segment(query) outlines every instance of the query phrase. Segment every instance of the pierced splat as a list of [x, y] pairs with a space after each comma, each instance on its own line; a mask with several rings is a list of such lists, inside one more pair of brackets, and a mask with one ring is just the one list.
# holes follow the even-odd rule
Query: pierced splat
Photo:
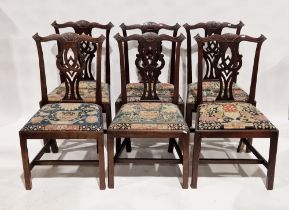
[[162, 42], [155, 33], [148, 32], [144, 34], [145, 39], [140, 41], [139, 40], [138, 53], [136, 57], [135, 63], [138, 69], [143, 82], [144, 87], [144, 91], [141, 100], [159, 100], [156, 90], [156, 85], [158, 82], [158, 78], [161, 73], [161, 71], [165, 64], [164, 57], [162, 53]]
[[223, 42], [219, 43], [219, 50], [217, 54], [216, 53], [215, 58], [213, 62], [213, 66], [216, 70], [216, 75], [220, 82], [220, 90], [218, 95], [217, 100], [234, 100], [232, 87], [233, 87], [234, 80], [237, 76], [242, 65], [242, 55], [239, 54], [239, 43], [241, 42]]
[[64, 38], [58, 41], [59, 45], [59, 54], [58, 52], [56, 63], [61, 75], [64, 79], [66, 90], [65, 96], [64, 96], [63, 100], [82, 100], [82, 99], [79, 93], [79, 83], [82, 78], [82, 73], [85, 68], [86, 63], [85, 62], [82, 53], [79, 53], [80, 51], [81, 42], [78, 39], [76, 34], [72, 33], [66, 33], [61, 36]]

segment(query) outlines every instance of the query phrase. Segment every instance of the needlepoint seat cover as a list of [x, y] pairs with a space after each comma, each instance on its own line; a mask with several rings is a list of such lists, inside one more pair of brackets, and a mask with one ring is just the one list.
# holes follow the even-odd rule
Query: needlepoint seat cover
[[48, 104], [43, 106], [29, 121], [22, 129], [22, 131], [100, 131], [103, 129], [102, 120], [102, 111], [100, 106], [96, 104], [86, 103], [54, 103], [52, 104]]
[[[90, 103], [95, 103], [96, 99], [95, 100], [96, 92], [96, 82], [94, 81], [80, 81], [79, 86], [79, 92], [83, 100], [83, 102]], [[55, 102], [61, 102], [64, 96], [65, 96], [66, 90], [65, 83], [62, 83], [50, 93], [48, 95], [48, 101]], [[101, 83], [102, 97], [102, 103], [104, 103], [105, 104], [110, 102], [109, 91], [109, 84], [105, 83]]]
[[199, 105], [199, 125], [198, 130], [208, 130], [231, 129], [267, 129], [265, 130], [275, 129], [274, 125], [259, 111], [256, 107], [249, 103], [239, 102], [228, 102], [224, 103], [218, 102], [212, 103], [207, 103]]
[[[211, 102], [215, 101], [219, 93], [220, 87], [220, 82], [218, 81], [205, 81], [202, 83], [203, 97], [203, 101], [207, 102]], [[248, 101], [249, 96], [248, 95], [248, 94], [235, 83], [233, 83], [233, 95], [235, 100], [244, 102]], [[197, 83], [192, 83], [188, 85], [188, 92], [187, 103], [191, 104], [195, 104], [196, 103], [197, 93]]]
[[188, 131], [188, 127], [177, 105], [169, 103], [160, 103], [156, 102], [152, 103], [148, 102], [135, 102], [131, 103], [128, 103], [122, 106], [120, 110], [115, 117], [113, 121], [109, 127], [110, 130], [123, 130], [128, 129], [133, 130], [131, 129], [142, 130], [181, 130]]

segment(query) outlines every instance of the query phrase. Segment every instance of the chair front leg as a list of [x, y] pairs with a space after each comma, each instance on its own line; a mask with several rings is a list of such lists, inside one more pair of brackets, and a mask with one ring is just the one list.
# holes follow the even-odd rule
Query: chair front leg
[[97, 139], [97, 143], [99, 158], [99, 182], [100, 190], [104, 190], [106, 186], [105, 183], [105, 168], [104, 151], [104, 140], [103, 135]]
[[[248, 138], [247, 140], [252, 146], [253, 139], [252, 138]], [[246, 146], [246, 153], [250, 153], [251, 152], [249, 148]]]
[[25, 186], [26, 190], [31, 190], [32, 187], [31, 174], [29, 160], [27, 144], [27, 139], [26, 139], [21, 136], [20, 137], [20, 142], [21, 150], [22, 160], [24, 175]]
[[108, 134], [107, 137], [107, 142], [108, 164], [108, 188], [114, 188], [114, 138], [113, 136]]
[[189, 144], [190, 136], [189, 134], [184, 138], [183, 139], [183, 145], [182, 143], [183, 149], [183, 186], [181, 186], [185, 189], [189, 188], [188, 187], [189, 170]]
[[278, 137], [278, 133], [275, 133], [277, 134], [270, 138], [269, 159], [268, 162], [267, 178], [266, 182], [266, 186], [268, 190], [272, 190], [273, 189], [274, 181], [275, 171], [276, 157], [277, 153]]
[[192, 174], [191, 187], [193, 188], [197, 188], [198, 171], [199, 163], [199, 159], [201, 147], [201, 140], [202, 140], [198, 133], [195, 133], [194, 140], [193, 152], [192, 165]]

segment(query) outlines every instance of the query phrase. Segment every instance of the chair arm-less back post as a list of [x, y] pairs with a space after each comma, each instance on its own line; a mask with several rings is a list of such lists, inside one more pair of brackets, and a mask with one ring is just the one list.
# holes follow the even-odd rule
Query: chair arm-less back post
[[[102, 29], [106, 31], [105, 34], [107, 35], [105, 36], [106, 40], [105, 65], [106, 66], [105, 73], [105, 80], [107, 84], [110, 84], [110, 42], [109, 35], [110, 37], [110, 32], [114, 25], [110, 22], [107, 24], [102, 24], [94, 22], [90, 22], [83, 20], [79, 20], [81, 21], [73, 22], [67, 22], [62, 24], [58, 24], [55, 20], [51, 25], [54, 27], [56, 34], [57, 34], [61, 33], [59, 29], [68, 28], [73, 28], [74, 32], [80, 35], [84, 34], [87, 35], [92, 36], [92, 30], [95, 29]], [[84, 79], [93, 79], [93, 77], [85, 75]], [[92, 65], [91, 64], [92, 60], [92, 57], [89, 61], [88, 65]], [[87, 66], [88, 70], [86, 71], [90, 71], [90, 70], [89, 66]], [[90, 75], [92, 75], [91, 72]]]
[[41, 98], [42, 98], [40, 103], [40, 107], [44, 106], [43, 105], [48, 103], [47, 88], [46, 80], [45, 65], [43, 55], [43, 51], [41, 43], [41, 39], [37, 32], [33, 37], [34, 41], [35, 40], [37, 48], [39, 61], [40, 76], [41, 94]]
[[[65, 86], [66, 92], [62, 102], [81, 102], [82, 99], [79, 93], [79, 83], [82, 76], [82, 72], [85, 67], [85, 63], [80, 52], [80, 48], [81, 42], [89, 42], [94, 43], [97, 47], [97, 74], [96, 85], [97, 89], [101, 90], [101, 82], [100, 84], [101, 76], [101, 60], [102, 44], [105, 39], [106, 38], [102, 35], [97, 38], [93, 38], [87, 35], [80, 35], [73, 33], [65, 33], [61, 34], [53, 34], [48, 36], [42, 37], [37, 34], [36, 33], [33, 37], [36, 42], [38, 51], [41, 80], [42, 100], [41, 104], [43, 105], [48, 102], [47, 96], [47, 92], [44, 62], [42, 49], [41, 42], [57, 41], [59, 45], [59, 51], [57, 57], [56, 64], [61, 76], [65, 79]], [[97, 91], [96, 96], [96, 104], [101, 105], [101, 91]]]
[[256, 39], [257, 44], [255, 54], [253, 67], [252, 76], [252, 80], [250, 88], [249, 99], [249, 103], [250, 103], [254, 104], [255, 102], [256, 87], [257, 79], [258, 72], [259, 62], [261, 47], [263, 43], [266, 39], [267, 38], [263, 35], [260, 36], [260, 37]]
[[[195, 38], [198, 44], [198, 91], [197, 104], [202, 103], [202, 85], [203, 77], [202, 79], [203, 63], [202, 61], [203, 57], [203, 45], [208, 42], [217, 41], [220, 45], [220, 51], [216, 55], [213, 62], [214, 67], [217, 68], [219, 76], [220, 88], [219, 94], [216, 100], [227, 101], [235, 101], [232, 90], [233, 83], [233, 79], [238, 75], [240, 70], [242, 66], [242, 55], [239, 54], [239, 44], [244, 41], [249, 42], [255, 43], [257, 44], [254, 61], [251, 80], [249, 98], [248, 102], [254, 105], [255, 103], [255, 94], [257, 78], [259, 58], [262, 44], [266, 39], [262, 34], [260, 37], [256, 38], [248, 36], [227, 33], [227, 34], [220, 35], [216, 34], [209, 37], [202, 37], [198, 35]], [[231, 55], [226, 54], [227, 50], [231, 50]]]
[[190, 24], [186, 23], [182, 26], [185, 28], [187, 36], [187, 84], [193, 83], [192, 82], [192, 60], [191, 55], [192, 51], [191, 46], [191, 30], [199, 29], [203, 29], [205, 37], [212, 36], [210, 35], [217, 34], [222, 34], [222, 30], [225, 28], [236, 29], [236, 34], [240, 35], [241, 30], [244, 25], [242, 21], [241, 21], [237, 24], [233, 24], [226, 22], [222, 22], [208, 21], [210, 22], [203, 23], [199, 23], [192, 25], [188, 25]]
[[[141, 30], [142, 34], [149, 32], [153, 32], [159, 35], [159, 31], [162, 29], [166, 30], [173, 31], [173, 37], [176, 37], [179, 29], [181, 26], [177, 23], [174, 25], [169, 25], [161, 23], [149, 22], [145, 22], [147, 23], [141, 24], [125, 25], [123, 22], [120, 26], [121, 30], [122, 28], [123, 37], [127, 37], [127, 31], [130, 30], [134, 30], [136, 29]], [[174, 82], [174, 77], [175, 57], [176, 43], [172, 42], [171, 62], [171, 68], [170, 83], [173, 84]], [[124, 42], [124, 51], [125, 63], [129, 64], [128, 49], [128, 43]], [[129, 65], [125, 65], [126, 74], [126, 78], [127, 84], [130, 83], [129, 72]]]
[[174, 80], [174, 84], [173, 103], [178, 104], [178, 97], [179, 83], [178, 79], [179, 69], [180, 51], [181, 43], [186, 38], [182, 34], [177, 37], [173, 37], [163, 34], [159, 35], [152, 32], [148, 32], [141, 35], [136, 34], [125, 37], [122, 37], [118, 34], [115, 35], [115, 39], [117, 40], [119, 48], [120, 55], [121, 77], [121, 86], [122, 100], [125, 104], [127, 101], [126, 86], [127, 82], [126, 80], [125, 67], [129, 64], [125, 63], [123, 43], [126, 43], [130, 41], [138, 41], [139, 45], [138, 48], [139, 54], [137, 54], [135, 63], [142, 77], [144, 87], [142, 96], [140, 101], [151, 101], [151, 102], [160, 100], [157, 94], [156, 89], [156, 85], [158, 78], [165, 63], [162, 52], [162, 41], [168, 41], [176, 43], [176, 60], [175, 65], [176, 75]]

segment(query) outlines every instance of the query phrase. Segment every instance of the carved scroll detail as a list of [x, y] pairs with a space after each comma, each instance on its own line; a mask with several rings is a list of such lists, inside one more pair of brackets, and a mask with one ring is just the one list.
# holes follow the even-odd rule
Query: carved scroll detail
[[218, 95], [217, 100], [234, 100], [233, 94], [233, 90], [232, 89], [234, 80], [237, 76], [242, 65], [242, 55], [239, 54], [239, 43], [241, 42], [233, 42], [230, 39], [234, 37], [229, 37], [229, 41], [230, 42], [223, 42], [219, 43], [219, 51], [215, 56], [215, 58], [213, 62], [213, 66], [216, 70], [217, 78], [219, 78], [220, 84], [220, 90]]
[[139, 73], [142, 79], [144, 87], [144, 91], [141, 100], [159, 100], [156, 90], [156, 83], [158, 82], [158, 78], [161, 73], [161, 71], [165, 64], [164, 57], [162, 53], [162, 43], [158, 37], [156, 33], [145, 33], [144, 35], [145, 39], [139, 40], [138, 53], [136, 56], [135, 64], [139, 70]]
[[86, 63], [85, 62], [83, 56], [80, 52], [80, 42], [76, 34], [72, 33], [66, 33], [62, 35], [63, 39], [59, 42], [60, 48], [59, 52], [57, 56], [56, 64], [60, 71], [60, 74], [65, 78], [64, 83], [65, 81], [66, 92], [63, 100], [82, 100], [82, 99], [79, 93], [79, 83], [82, 77], [82, 72], [84, 71]]

